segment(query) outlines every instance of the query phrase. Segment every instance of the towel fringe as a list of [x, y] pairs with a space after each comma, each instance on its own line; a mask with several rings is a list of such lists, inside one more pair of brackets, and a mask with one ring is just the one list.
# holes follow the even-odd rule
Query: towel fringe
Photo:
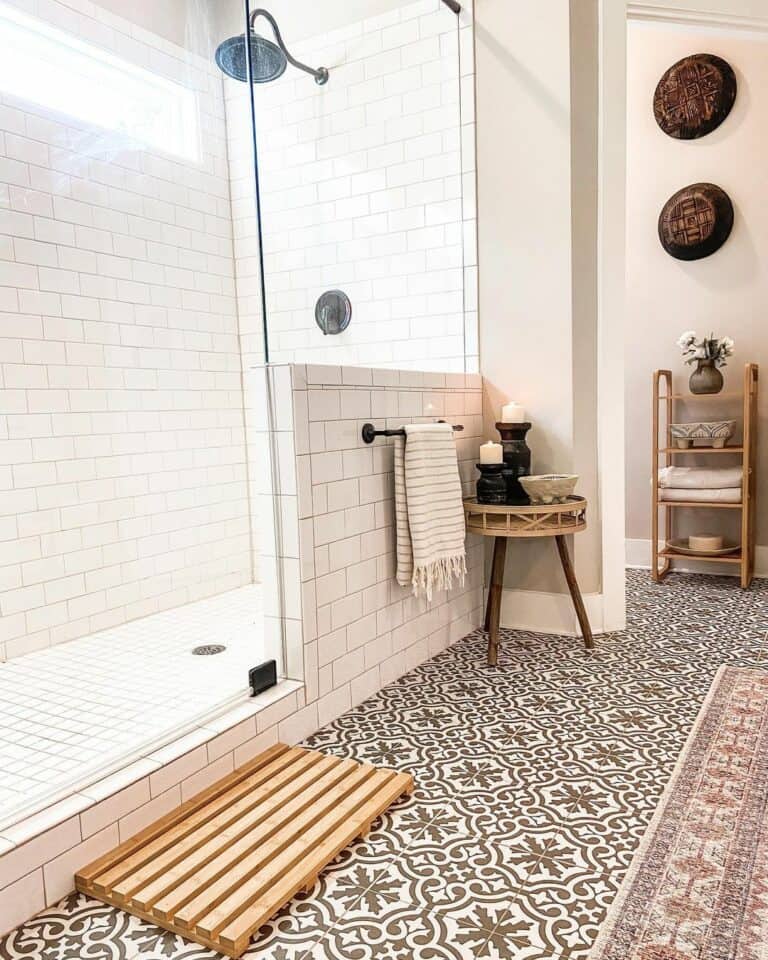
[[433, 590], [444, 591], [452, 589], [454, 576], [456, 578], [460, 586], [464, 586], [467, 571], [466, 562], [466, 554], [463, 552], [454, 556], [441, 558], [424, 565], [415, 567], [412, 579], [413, 591], [414, 596], [418, 597], [421, 592], [425, 593], [428, 601], [432, 600]]

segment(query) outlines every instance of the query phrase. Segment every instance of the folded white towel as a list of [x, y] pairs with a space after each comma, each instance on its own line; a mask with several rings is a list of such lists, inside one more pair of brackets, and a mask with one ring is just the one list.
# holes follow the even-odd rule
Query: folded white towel
[[660, 497], [661, 501], [712, 502], [740, 503], [742, 498], [741, 489], [733, 487], [720, 489], [672, 488], [667, 487], [660, 490]]
[[394, 456], [395, 506], [397, 545], [397, 582], [403, 586], [411, 584], [415, 596], [422, 592], [431, 600], [433, 589], [451, 589], [454, 575], [462, 586], [466, 572], [465, 523], [455, 441], [451, 424], [410, 424], [405, 427], [406, 437], [396, 437]]
[[742, 488], [742, 467], [724, 467], [720, 468], [667, 466], [659, 469], [659, 486], [686, 489], [711, 489]]

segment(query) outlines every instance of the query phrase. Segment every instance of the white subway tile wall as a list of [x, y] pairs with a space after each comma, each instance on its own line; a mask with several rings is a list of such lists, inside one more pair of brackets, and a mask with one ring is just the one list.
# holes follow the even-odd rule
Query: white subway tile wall
[[[290, 70], [277, 82], [261, 85], [255, 90], [271, 360], [473, 372], [478, 369], [475, 198], [474, 60], [471, 3], [466, 3], [459, 19], [439, 0], [421, 0], [294, 45], [296, 56], [331, 69], [329, 82], [320, 88], [307, 75]], [[246, 364], [263, 360], [251, 137], [242, 83], [225, 82], [230, 149], [238, 300]], [[352, 325], [341, 335], [324, 337], [314, 320], [315, 303], [324, 290], [342, 288], [352, 300]]]
[[214, 65], [147, 33], [89, 2], [16, 3], [96, 49], [190, 89], [197, 100], [201, 162], [186, 161], [131, 145], [112, 132], [93, 128], [19, 98], [0, 95], [0, 595], [0, 658], [8, 658], [246, 584], [252, 580], [240, 357], [232, 253], [232, 225], [221, 75]]
[[[456, 438], [464, 492], [471, 493], [482, 432], [480, 377], [476, 375], [297, 365], [271, 369], [284, 474], [293, 475], [293, 492], [285, 496], [283, 518], [294, 514], [299, 533], [296, 556], [284, 556], [285, 589], [290, 595], [288, 658], [297, 656], [304, 686], [291, 682], [244, 703], [179, 740], [14, 827], [0, 829], [0, 935], [72, 889], [74, 870], [139, 830], [277, 740], [293, 744], [475, 628], [482, 620], [483, 549], [477, 538], [468, 538], [468, 577], [464, 588], [438, 595], [430, 606], [393, 581], [392, 442], [381, 438], [366, 447], [359, 434], [370, 405], [375, 425], [398, 427], [405, 422], [437, 419], [442, 409], [451, 421], [466, 427]], [[263, 369], [251, 371], [248, 396], [256, 397], [265, 377]], [[259, 431], [260, 415], [253, 416], [253, 429]]]
[[[379, 438], [367, 446], [360, 437], [363, 423], [369, 420], [379, 428], [399, 428], [404, 422], [430, 422], [445, 416], [465, 429], [455, 434], [464, 495], [473, 491], [482, 432], [482, 396], [480, 375], [294, 364], [292, 411], [298, 485], [297, 498], [305, 663], [317, 663], [316, 690], [307, 683], [308, 695], [317, 695], [317, 725], [325, 724], [414, 666], [466, 635], [480, 623], [482, 611], [483, 548], [477, 537], [468, 537], [468, 577], [464, 588], [437, 594], [430, 605], [396, 583], [393, 513], [393, 439]], [[287, 404], [286, 395], [276, 392], [276, 403]]]

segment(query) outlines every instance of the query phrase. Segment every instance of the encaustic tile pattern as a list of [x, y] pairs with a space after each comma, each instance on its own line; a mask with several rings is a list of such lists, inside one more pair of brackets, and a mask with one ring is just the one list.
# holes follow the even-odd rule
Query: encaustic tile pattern
[[[629, 572], [629, 629], [601, 637], [594, 653], [586, 652], [579, 640], [504, 630], [498, 669], [485, 666], [486, 637], [478, 630], [315, 734], [307, 745], [331, 753], [413, 772], [415, 794], [392, 808], [369, 835], [344, 851], [308, 894], [298, 896], [259, 932], [247, 954], [248, 960], [458, 960], [473, 958], [529, 960], [583, 960], [653, 812], [717, 668], [724, 663], [768, 668], [768, 581], [759, 581], [744, 594], [729, 579], [678, 574], [655, 586], [646, 573]], [[81, 895], [75, 894], [0, 941], [0, 960], [214, 960], [218, 955]]]

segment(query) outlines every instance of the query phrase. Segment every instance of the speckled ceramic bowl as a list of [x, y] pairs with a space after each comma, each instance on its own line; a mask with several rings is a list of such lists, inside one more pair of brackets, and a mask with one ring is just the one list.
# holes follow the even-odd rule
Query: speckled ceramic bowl
[[694, 441], [703, 441], [703, 446], [711, 446], [715, 448], [722, 448], [733, 435], [736, 423], [735, 419], [725, 421], [679, 423], [670, 425], [671, 435], [679, 449], [687, 449], [694, 445]]
[[573, 494], [579, 475], [553, 475], [543, 475], [520, 477], [519, 481], [529, 498], [532, 504], [542, 504], [563, 503]]

